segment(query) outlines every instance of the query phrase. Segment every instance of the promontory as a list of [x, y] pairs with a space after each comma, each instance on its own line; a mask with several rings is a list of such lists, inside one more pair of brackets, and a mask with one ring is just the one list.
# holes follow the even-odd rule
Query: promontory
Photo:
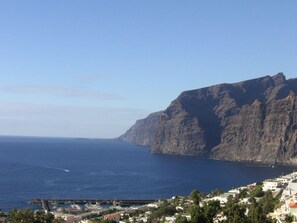
[[172, 102], [166, 110], [149, 115], [146, 119], [137, 121], [120, 139], [137, 144], [150, 146], [150, 152], [159, 153], [189, 155], [197, 155], [213, 159], [236, 161], [247, 161], [271, 164], [297, 164], [297, 110], [296, 106], [297, 100], [297, 79], [286, 79], [283, 73], [272, 76], [266, 76], [231, 84], [220, 84], [195, 90], [184, 91]]

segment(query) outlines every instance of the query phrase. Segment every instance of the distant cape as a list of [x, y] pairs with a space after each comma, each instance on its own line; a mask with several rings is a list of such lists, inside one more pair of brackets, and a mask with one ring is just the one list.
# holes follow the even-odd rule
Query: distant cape
[[169, 106], [166, 110], [151, 114], [147, 118], [137, 121], [120, 139], [136, 144], [150, 146], [150, 152], [159, 153], [189, 155], [198, 155], [213, 159], [236, 161], [247, 161], [271, 164], [297, 164], [297, 111], [296, 107], [297, 97], [297, 79], [287, 79], [282, 73], [272, 76], [266, 76], [231, 84], [220, 84], [204, 88], [182, 92]]

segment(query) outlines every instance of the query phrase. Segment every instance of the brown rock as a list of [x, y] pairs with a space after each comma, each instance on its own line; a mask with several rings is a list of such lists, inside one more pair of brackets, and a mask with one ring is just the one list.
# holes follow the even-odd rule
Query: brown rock
[[[286, 80], [285, 76], [281, 73], [272, 77], [268, 76], [232, 84], [222, 84], [196, 90], [185, 91], [175, 100], [171, 104], [159, 117], [159, 121], [154, 123], [150, 132], [150, 138], [146, 141], [151, 147], [151, 152], [174, 154], [201, 155], [211, 158], [238, 161], [248, 161], [270, 163], [276, 163], [297, 164], [297, 113], [295, 105], [297, 101], [297, 79]], [[137, 132], [145, 136], [145, 133]], [[149, 120], [145, 123], [148, 124]]]
[[160, 122], [160, 118], [162, 114], [162, 112], [157, 112], [150, 114], [147, 118], [135, 121], [137, 122], [121, 136], [119, 138], [120, 140], [136, 144], [137, 145], [143, 145], [148, 146], [146, 145], [151, 145], [154, 139], [155, 132], [159, 122]]

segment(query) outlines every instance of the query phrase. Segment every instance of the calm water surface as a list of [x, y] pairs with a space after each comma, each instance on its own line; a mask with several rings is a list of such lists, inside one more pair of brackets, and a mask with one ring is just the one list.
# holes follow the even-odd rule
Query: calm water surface
[[33, 198], [109, 198], [113, 199], [126, 198], [164, 198], [176, 195], [188, 195], [192, 190], [197, 188], [201, 191], [208, 192], [216, 188], [220, 188], [224, 190], [288, 173], [294, 169], [292, 167], [280, 166], [271, 167], [267, 166], [258, 166], [245, 163], [239, 163], [207, 160], [196, 157], [150, 154], [146, 148], [111, 140], [93, 140], [50, 138], [8, 137], [0, 137], [0, 209], [5, 210], [28, 207], [27, 201]]

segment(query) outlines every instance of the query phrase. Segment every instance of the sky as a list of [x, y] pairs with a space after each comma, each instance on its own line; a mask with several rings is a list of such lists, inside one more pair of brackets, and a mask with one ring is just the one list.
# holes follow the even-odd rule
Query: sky
[[119, 136], [135, 123], [137, 119], [145, 118], [149, 113], [165, 109], [182, 91], [200, 88], [221, 83], [231, 83], [267, 75], [271, 76], [283, 71], [287, 78], [297, 78], [297, 0], [282, 0], [146, 0], [35, 0], [0, 0], [0, 135], [71, 137], [102, 138], [113, 138]]

